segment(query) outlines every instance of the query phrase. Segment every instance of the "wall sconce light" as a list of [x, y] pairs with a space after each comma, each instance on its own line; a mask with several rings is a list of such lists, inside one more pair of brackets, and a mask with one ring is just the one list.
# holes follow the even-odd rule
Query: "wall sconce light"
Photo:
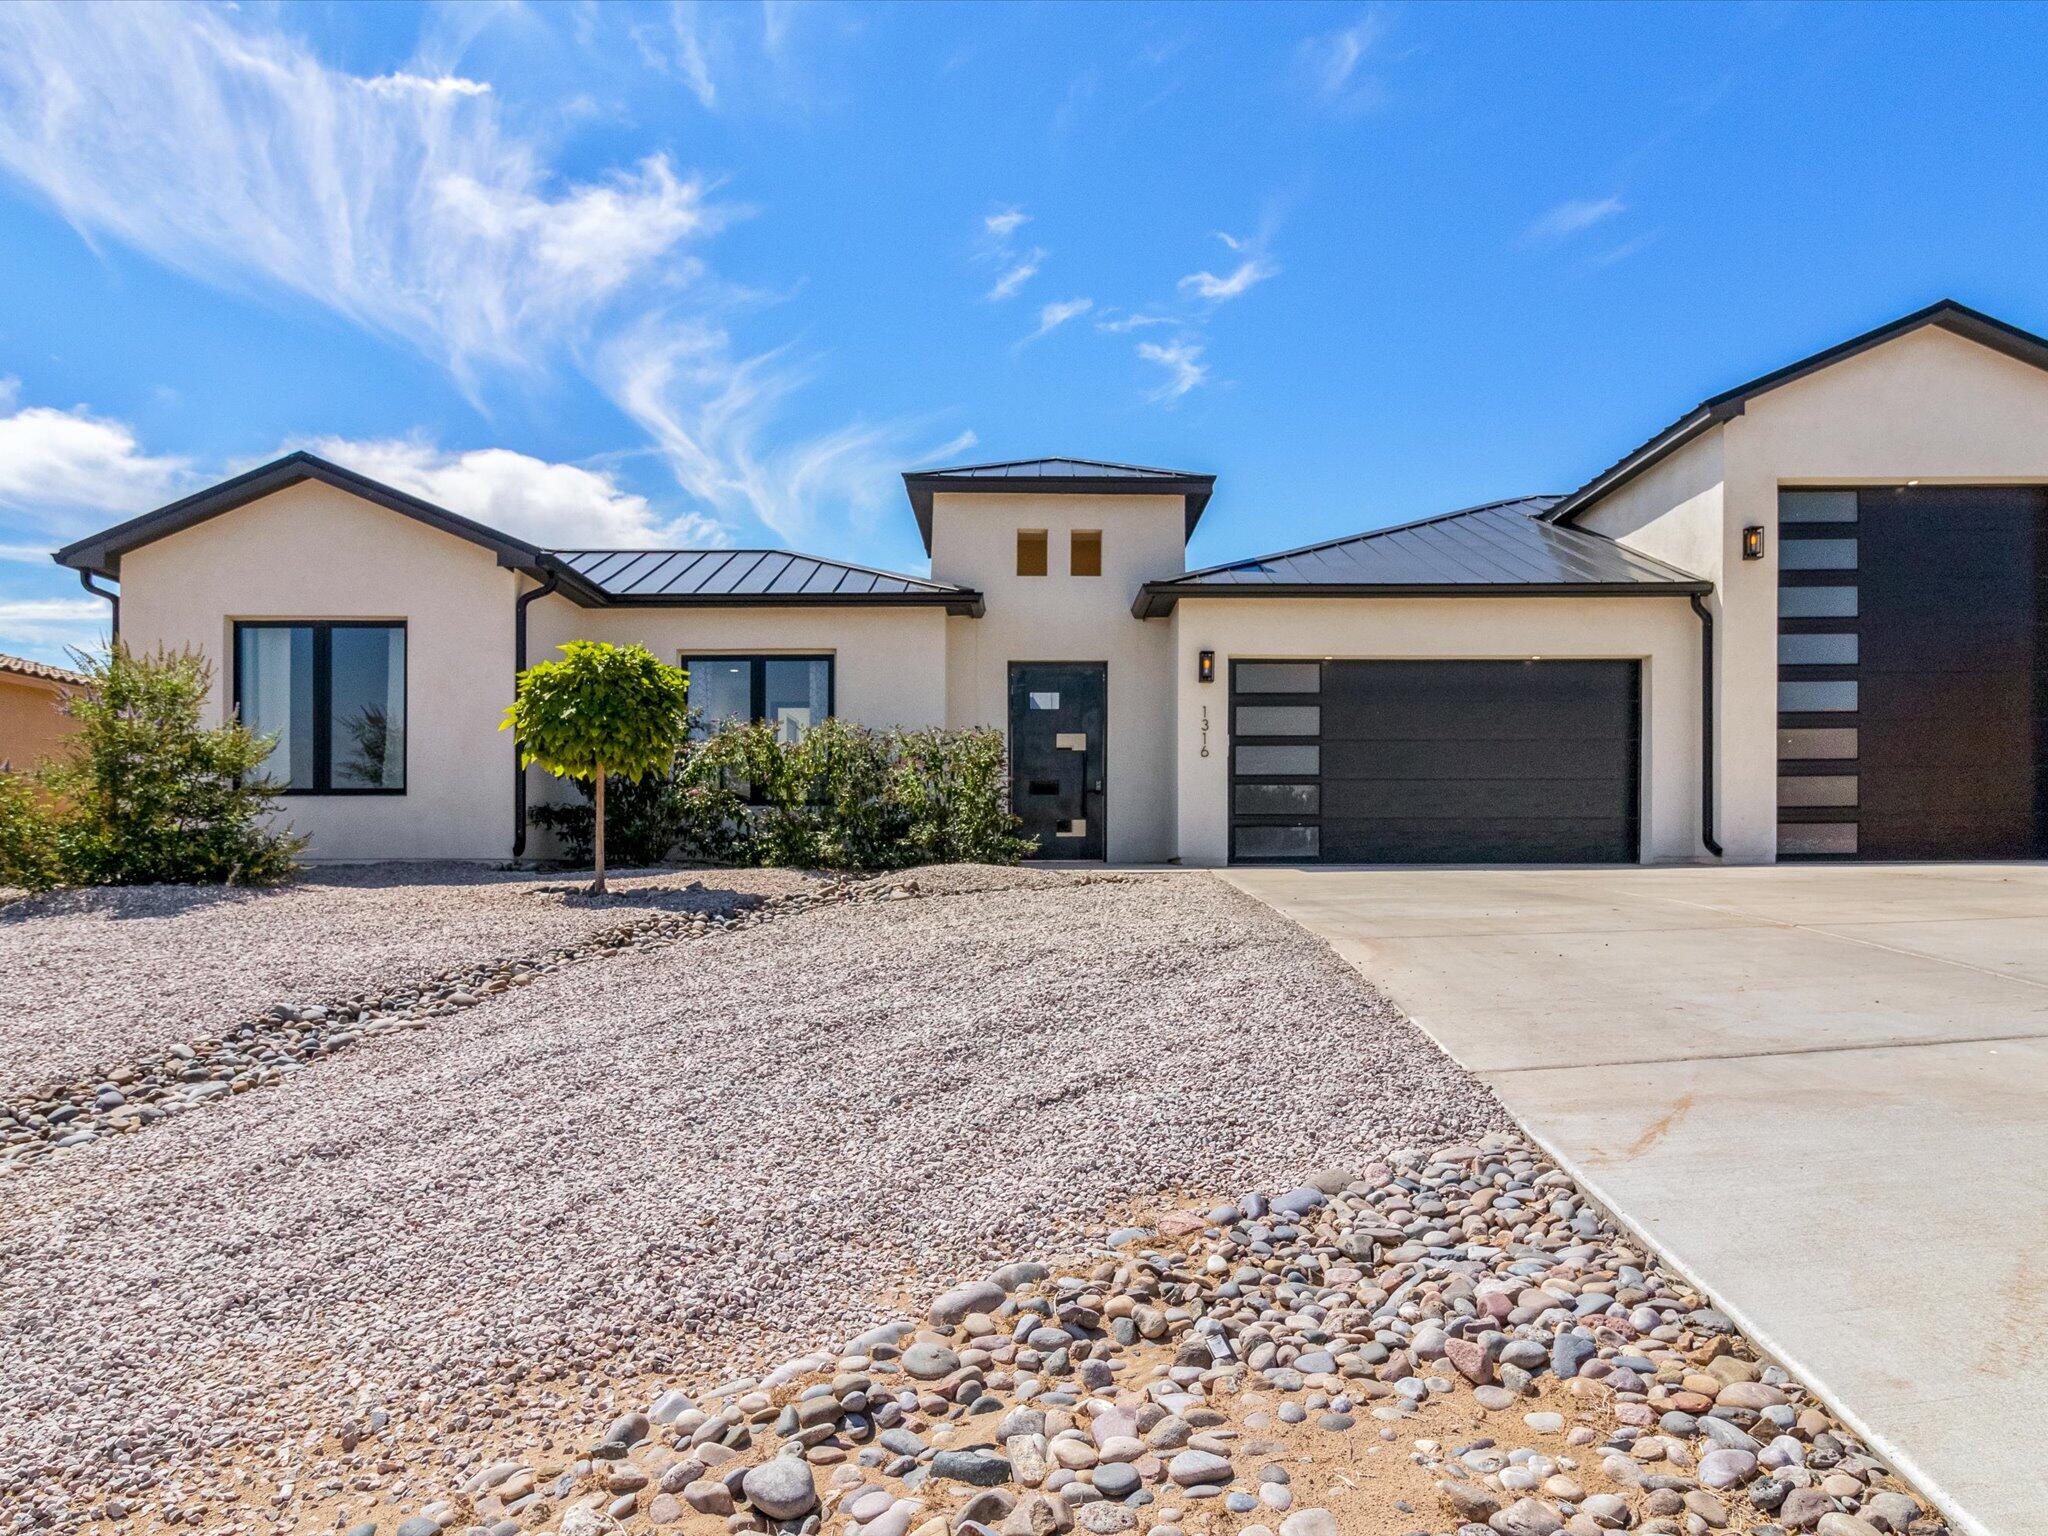
[[1759, 525], [1745, 526], [1742, 533], [1742, 559], [1747, 560], [1757, 560], [1763, 558], [1765, 529]]
[[1215, 676], [1215, 652], [1211, 650], [1201, 650], [1198, 655], [1198, 681], [1204, 684], [1213, 683]]

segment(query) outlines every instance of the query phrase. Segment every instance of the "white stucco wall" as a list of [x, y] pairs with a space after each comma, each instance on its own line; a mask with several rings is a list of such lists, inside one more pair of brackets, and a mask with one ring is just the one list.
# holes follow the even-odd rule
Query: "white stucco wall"
[[[1777, 499], [1781, 487], [1906, 483], [2048, 484], [2048, 373], [1943, 330], [1928, 326], [1750, 400], [1744, 414], [1711, 431], [1580, 516], [1580, 524], [1715, 581], [1718, 628], [1721, 841], [1732, 861], [1770, 861], [1776, 849]], [[1741, 530], [1753, 525], [1766, 529], [1765, 559], [1740, 559]]]
[[[955, 728], [982, 725], [1007, 730], [1009, 664], [1013, 662], [1106, 662], [1108, 734], [1105, 806], [1108, 858], [1114, 862], [1155, 862], [1171, 856], [1174, 830], [1172, 642], [1168, 625], [1133, 619], [1130, 608], [1142, 583], [1179, 574], [1184, 570], [1184, 501], [1179, 496], [940, 493], [933, 498], [933, 578], [974, 587], [985, 594], [987, 612], [979, 619], [953, 619], [947, 624], [946, 721]], [[1076, 578], [1069, 573], [1070, 534], [1076, 529], [1102, 532], [1102, 575]], [[1048, 574], [1042, 578], [1016, 575], [1016, 533], [1027, 528], [1048, 532]]]
[[[1178, 720], [1175, 754], [1179, 857], [1186, 864], [1213, 866], [1228, 863], [1229, 741], [1228, 679], [1230, 659], [1636, 659], [1642, 670], [1641, 857], [1647, 862], [1699, 859], [1699, 623], [1684, 598], [1472, 598], [1334, 599], [1183, 598], [1170, 621], [1153, 621], [1172, 632]], [[1217, 652], [1216, 682], [1197, 681], [1198, 655], [1204, 648]], [[1205, 709], [1209, 756], [1203, 758]]]
[[318, 860], [389, 858], [503, 859], [513, 842], [511, 743], [496, 727], [511, 699], [515, 578], [488, 550], [310, 480], [130, 552], [121, 559], [122, 636], [132, 649], [191, 647], [212, 660], [218, 718], [231, 707], [232, 624], [239, 619], [392, 619], [408, 623], [406, 790], [401, 796], [290, 796], [279, 802], [285, 820], [312, 838], [306, 857]]

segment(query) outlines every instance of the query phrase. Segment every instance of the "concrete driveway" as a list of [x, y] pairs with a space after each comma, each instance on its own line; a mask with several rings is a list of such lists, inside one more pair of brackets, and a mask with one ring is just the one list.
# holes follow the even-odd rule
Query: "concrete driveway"
[[1930, 1495], [1962, 1530], [2007, 1536], [2048, 1528], [2048, 1465], [2038, 1449], [2048, 1414], [2048, 865], [1921, 865], [1537, 870], [1230, 870], [1226, 878], [1325, 937], [1457, 1058], [1485, 1079], [1536, 1138]]

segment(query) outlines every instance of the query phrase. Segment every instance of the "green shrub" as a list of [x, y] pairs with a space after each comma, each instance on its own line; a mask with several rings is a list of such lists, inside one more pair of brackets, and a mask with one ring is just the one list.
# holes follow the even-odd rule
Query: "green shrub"
[[1010, 811], [1007, 745], [1000, 732], [985, 730], [929, 730], [899, 735], [888, 793], [905, 818], [905, 863], [964, 863], [1013, 864], [1036, 848], [1035, 840], [1018, 836], [1019, 821]]
[[61, 883], [62, 869], [58, 854], [57, 820], [49, 796], [25, 774], [0, 772], [0, 885], [39, 891]]
[[1008, 810], [1007, 753], [1003, 737], [993, 730], [880, 732], [831, 718], [788, 742], [771, 722], [734, 722], [687, 748], [675, 777], [679, 851], [708, 861], [868, 871], [943, 861], [1013, 863], [1033, 848]]
[[259, 774], [274, 742], [234, 722], [212, 728], [201, 724], [211, 686], [211, 667], [191, 651], [138, 656], [118, 645], [109, 655], [79, 659], [93, 686], [70, 699], [65, 708], [80, 723], [60, 759], [0, 792], [0, 882], [19, 885], [183, 883], [204, 884], [270, 884], [290, 876], [305, 839], [268, 825], [278, 788]]

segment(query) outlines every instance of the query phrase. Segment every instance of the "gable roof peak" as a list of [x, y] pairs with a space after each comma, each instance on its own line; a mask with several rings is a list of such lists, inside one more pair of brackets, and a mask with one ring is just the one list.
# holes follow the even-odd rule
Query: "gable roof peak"
[[2048, 340], [1948, 297], [1710, 397], [1565, 497], [1544, 516], [1564, 523], [1704, 432], [1742, 414], [1749, 400], [1928, 326], [1937, 327], [2035, 367], [2048, 371]]

